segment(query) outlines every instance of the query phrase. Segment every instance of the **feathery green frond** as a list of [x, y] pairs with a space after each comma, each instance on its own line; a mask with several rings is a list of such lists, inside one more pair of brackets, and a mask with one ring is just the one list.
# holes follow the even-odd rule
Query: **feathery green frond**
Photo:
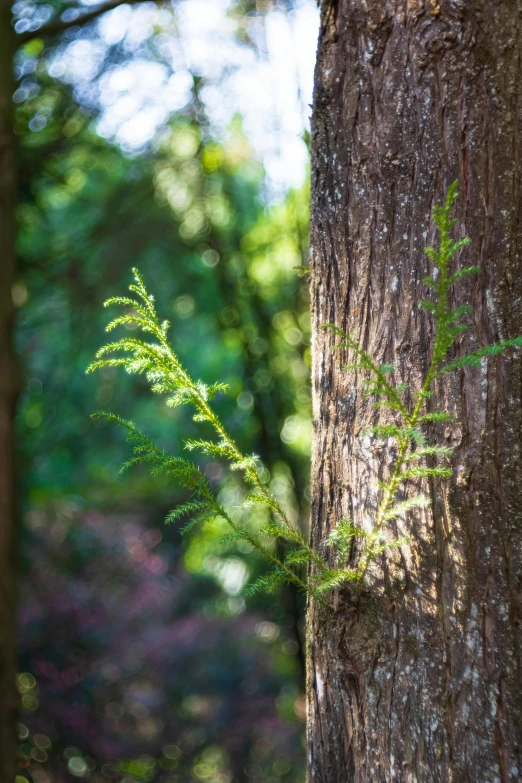
[[522, 336], [517, 338], [508, 339], [484, 347], [472, 353], [459, 358], [442, 367], [437, 374], [437, 378], [449, 372], [466, 367], [475, 367], [481, 365], [482, 359], [497, 356], [503, 353], [509, 348], [522, 348]]
[[[122, 367], [129, 373], [144, 374], [154, 394], [164, 395], [169, 406], [189, 405], [194, 420], [213, 430], [213, 436], [185, 441], [185, 449], [221, 460], [232, 471], [239, 472], [248, 490], [239, 508], [243, 519], [254, 506], [263, 506], [266, 510], [261, 527], [255, 531], [248, 526], [240, 526], [217, 500], [207, 479], [193, 461], [165, 453], [132, 423], [112, 414], [96, 414], [123, 427], [134, 450], [124, 468], [146, 463], [153, 472], [167, 472], [191, 497], [170, 512], [166, 519], [167, 523], [190, 517], [182, 532], [186, 532], [196, 525], [218, 517], [226, 522], [231, 532], [221, 540], [226, 544], [244, 540], [251, 545], [272, 565], [272, 569], [247, 588], [247, 595], [262, 589], [271, 592], [283, 584], [292, 584], [325, 603], [324, 593], [349, 585], [360, 589], [369, 566], [388, 551], [408, 545], [409, 538], [397, 538], [389, 530], [395, 520], [430, 505], [430, 497], [421, 493], [408, 497], [411, 486], [428, 480], [437, 482], [449, 478], [453, 472], [448, 462], [455, 450], [441, 443], [430, 443], [423, 427], [455, 419], [451, 411], [427, 410], [435, 391], [434, 381], [446, 373], [480, 365], [484, 360], [522, 347], [522, 337], [509, 338], [454, 359], [449, 358], [456, 340], [468, 329], [463, 320], [471, 309], [467, 302], [453, 307], [451, 287], [461, 278], [481, 272], [477, 266], [465, 266], [455, 270], [453, 260], [469, 243], [468, 238], [453, 239], [452, 233], [457, 221], [450, 215], [459, 190], [455, 181], [448, 189], [444, 203], [433, 208], [433, 220], [438, 229], [438, 243], [425, 249], [434, 269], [423, 279], [431, 298], [419, 302], [434, 325], [431, 352], [424, 377], [417, 388], [395, 380], [400, 364], [378, 363], [353, 334], [347, 334], [333, 324], [324, 325], [339, 339], [334, 349], [345, 351], [349, 360], [344, 369], [362, 376], [359, 389], [372, 397], [372, 405], [387, 416], [362, 434], [395, 441], [383, 480], [379, 484], [379, 500], [370, 526], [365, 531], [348, 519], [340, 519], [316, 550], [310, 546], [263, 480], [258, 457], [241, 452], [210, 404], [216, 394], [228, 391], [225, 383], [208, 384], [194, 380], [183, 366], [168, 339], [169, 321], [160, 321], [153, 301], [138, 271], [133, 269], [134, 281], [129, 290], [136, 296], [112, 296], [104, 305], [123, 307], [123, 313], [110, 320], [107, 331], [130, 325], [136, 333], [105, 344], [97, 353], [87, 372], [106, 367]], [[285, 543], [286, 552], [279, 559], [267, 539]], [[310, 573], [307, 583], [303, 575], [307, 565]]]
[[169, 512], [165, 519], [165, 523], [169, 524], [178, 520], [182, 517], [193, 512], [200, 512], [207, 508], [207, 504], [199, 501], [195, 501], [186, 503], [179, 506]]
[[399, 441], [406, 440], [411, 440], [420, 445], [426, 443], [426, 436], [419, 428], [410, 426], [401, 427], [394, 424], [377, 424], [363, 431], [363, 436], [371, 434], [378, 438], [386, 438], [391, 437]]
[[286, 584], [291, 584], [293, 580], [289, 577], [288, 573], [281, 569], [274, 569], [267, 574], [262, 576], [246, 587], [244, 591], [247, 596], [252, 596], [260, 592], [264, 592], [270, 594], [276, 592], [279, 587]]
[[219, 539], [219, 544], [223, 546], [231, 544], [241, 540], [249, 540], [249, 531], [245, 528], [240, 528], [230, 533], [226, 534]]
[[186, 536], [188, 533], [192, 532], [194, 528], [203, 523], [210, 520], [215, 518], [217, 516], [216, 512], [210, 509], [205, 513], [194, 517], [187, 522], [184, 526], [180, 528], [180, 532], [182, 536]]
[[418, 495], [407, 499], [399, 503], [396, 503], [390, 507], [384, 516], [384, 520], [390, 520], [405, 516], [407, 513], [416, 508], [428, 508], [431, 504], [430, 499], [424, 495]]
[[353, 524], [351, 520], [343, 518], [338, 523], [336, 527], [331, 530], [326, 539], [327, 544], [335, 548], [338, 554], [341, 559], [347, 559], [354, 540], [356, 536], [363, 538], [367, 537], [366, 532], [358, 526]]
[[306, 564], [310, 563], [310, 554], [307, 548], [297, 548], [287, 552], [285, 556], [285, 562], [287, 565]]
[[[394, 421], [375, 424], [362, 434], [395, 440], [397, 447], [389, 479], [380, 483], [381, 498], [376, 512], [371, 534], [357, 535], [359, 549], [362, 553], [357, 568], [357, 582], [361, 583], [371, 562], [388, 549], [403, 545], [404, 539], [389, 539], [384, 535], [386, 524], [416, 508], [425, 508], [430, 500], [422, 494], [397, 502], [397, 494], [402, 487], [413, 481], [429, 479], [443, 480], [452, 475], [452, 469], [438, 461], [451, 458], [454, 450], [444, 445], [429, 444], [427, 437], [421, 428], [423, 424], [444, 422], [455, 418], [451, 412], [424, 410], [428, 400], [433, 396], [433, 382], [443, 374], [464, 368], [480, 365], [483, 359], [499, 355], [508, 349], [522, 348], [522, 337], [507, 339], [446, 363], [448, 355], [456, 339], [467, 331], [467, 325], [461, 321], [472, 309], [466, 302], [453, 308], [450, 304], [450, 287], [462, 277], [480, 273], [477, 266], [465, 266], [456, 270], [450, 270], [452, 260], [469, 242], [469, 238], [453, 239], [451, 235], [457, 221], [451, 217], [453, 205], [459, 194], [456, 181], [448, 189], [444, 204], [434, 207], [433, 220], [439, 231], [439, 240], [436, 246], [426, 248], [426, 254], [433, 264], [433, 273], [425, 277], [423, 283], [432, 291], [433, 299], [420, 301], [420, 305], [434, 320], [434, 336], [431, 355], [427, 371], [419, 388], [411, 390], [411, 404], [401, 397], [408, 387], [393, 384], [386, 376], [393, 369], [392, 365], [376, 366], [371, 356], [356, 344], [355, 339], [335, 327], [327, 326], [342, 338], [337, 347], [348, 350], [356, 358], [347, 368], [367, 371], [368, 377], [362, 386], [365, 392], [378, 398], [374, 403], [376, 408], [393, 412]], [[343, 555], [350, 551], [353, 534], [350, 529], [343, 545]], [[340, 534], [334, 531], [328, 538], [336, 543]], [[411, 464], [428, 459], [429, 465]]]
[[[107, 327], [108, 332], [120, 326], [131, 325], [150, 339], [143, 339], [139, 336], [125, 336], [119, 340], [108, 343], [97, 352], [96, 359], [88, 368], [88, 372], [108, 366], [123, 366], [127, 372], [145, 374], [153, 393], [167, 395], [167, 404], [172, 406], [189, 405], [194, 408], [194, 421], [210, 424], [216, 435], [216, 440], [193, 439], [186, 442], [185, 447], [190, 451], [197, 451], [226, 461], [230, 470], [242, 472], [245, 483], [254, 487], [243, 506], [245, 510], [253, 503], [262, 503], [271, 513], [274, 537], [284, 539], [308, 552], [308, 560], [323, 568], [323, 560], [309, 548], [298, 529], [291, 524], [284, 510], [259, 477], [258, 458], [254, 455], [243, 454], [229, 435], [208, 402], [217, 394], [227, 390], [227, 384], [217, 383], [208, 386], [201, 381], [195, 381], [185, 369], [167, 339], [169, 325], [167, 321], [160, 322], [155, 307], [153, 297], [148, 295], [144, 282], [137, 270], [133, 270], [134, 282], [129, 288], [138, 298], [112, 297], [105, 304], [123, 306], [126, 312], [112, 320]], [[166, 522], [175, 522], [185, 515], [193, 516], [181, 531], [185, 534], [196, 525], [216, 517], [224, 519], [231, 528], [230, 540], [245, 539], [276, 566], [275, 574], [285, 581], [294, 583], [301, 589], [306, 589], [306, 585], [290, 566], [273, 555], [256, 536], [245, 528], [240, 528], [218, 503], [206, 478], [192, 461], [170, 455], [160, 449], [132, 423], [112, 414], [96, 414], [125, 427], [127, 438], [133, 445], [133, 455], [123, 466], [127, 468], [146, 462], [153, 472], [168, 471], [178, 484], [192, 493], [192, 499], [171, 511]], [[269, 525], [261, 534], [268, 535]]]
[[320, 594], [335, 588], [340, 588], [347, 584], [357, 584], [359, 577], [358, 571], [354, 569], [330, 569], [323, 572], [314, 580], [314, 589]]
[[455, 450], [451, 447], [431, 445], [432, 446], [426, 446], [413, 452], [405, 457], [405, 461], [417, 460], [426, 457], [441, 457], [445, 456], [450, 457]]
[[449, 281], [450, 285], [452, 284], [462, 277], [475, 274], [479, 274], [482, 270], [478, 267], [474, 266], [469, 266], [456, 271], [450, 276]]
[[453, 471], [449, 468], [441, 466], [434, 467], [417, 466], [408, 468], [402, 471], [397, 474], [397, 482], [401, 483], [410, 479], [423, 478], [428, 478], [434, 476], [439, 476], [443, 478], [446, 478], [452, 475]]
[[437, 312], [437, 307], [436, 303], [429, 300], [421, 300], [419, 304], [419, 307], [423, 309], [427, 310], [433, 313]]
[[455, 415], [451, 413], [442, 411], [436, 411], [434, 412], [429, 412], [422, 415], [418, 416], [417, 420], [419, 423], [426, 422], [440, 422], [453, 420], [455, 419]]

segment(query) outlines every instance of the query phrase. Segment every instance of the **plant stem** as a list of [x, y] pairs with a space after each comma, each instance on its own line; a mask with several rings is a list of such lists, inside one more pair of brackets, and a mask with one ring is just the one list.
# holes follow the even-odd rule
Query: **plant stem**
[[[421, 410], [429, 392], [437, 370], [447, 353], [444, 343], [448, 325], [448, 291], [449, 287], [448, 268], [448, 262], [451, 255], [450, 250], [450, 240], [448, 226], [450, 202], [447, 200], [440, 219], [437, 224], [441, 233], [440, 246], [436, 266], [440, 273], [440, 281], [437, 288], [439, 296], [435, 313], [435, 332], [430, 364], [413, 410], [410, 415], [399, 399], [400, 405], [399, 412], [409, 427], [413, 428], [417, 426]], [[410, 443], [409, 438], [401, 438], [399, 442], [399, 449], [391, 477], [385, 487], [382, 499], [377, 511], [373, 532], [375, 538], [385, 525], [386, 515], [395, 500], [403, 465]], [[372, 544], [368, 544], [362, 561], [358, 569], [358, 584], [360, 585], [373, 558], [374, 552]], [[371, 368], [379, 376], [383, 375], [372, 361]], [[392, 397], [395, 403], [397, 398], [396, 390], [391, 387], [394, 393]]]

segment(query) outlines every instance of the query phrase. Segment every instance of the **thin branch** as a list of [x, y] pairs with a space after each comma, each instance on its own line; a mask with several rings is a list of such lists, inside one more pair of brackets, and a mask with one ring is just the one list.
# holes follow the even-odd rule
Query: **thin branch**
[[82, 14], [74, 19], [65, 21], [61, 19], [56, 19], [36, 30], [32, 31], [27, 31], [16, 36], [17, 45], [22, 45], [28, 41], [37, 38], [46, 38], [55, 36], [73, 27], [79, 27], [120, 6], [148, 2], [148, 0], [110, 0], [110, 1], [86, 13]]

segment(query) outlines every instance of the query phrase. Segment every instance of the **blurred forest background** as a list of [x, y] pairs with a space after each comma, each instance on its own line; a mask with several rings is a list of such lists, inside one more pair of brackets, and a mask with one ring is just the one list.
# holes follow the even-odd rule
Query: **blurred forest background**
[[[245, 450], [259, 454], [270, 472], [271, 486], [291, 515], [307, 528], [310, 437], [309, 332], [307, 265], [308, 198], [306, 137], [317, 21], [314, 1], [182, 0], [163, 5], [146, 2], [122, 7], [51, 38], [38, 37], [38, 28], [57, 15], [70, 25], [78, 11], [59, 3], [18, 0], [13, 7], [16, 31], [27, 39], [16, 55], [16, 118], [20, 163], [18, 278], [12, 293], [17, 309], [17, 343], [26, 389], [19, 403], [19, 475], [23, 518], [19, 626], [19, 783], [58, 783], [83, 779], [96, 783], [116, 781], [297, 783], [304, 780], [303, 598], [290, 589], [277, 595], [244, 599], [241, 589], [266, 567], [245, 545], [220, 547], [221, 525], [209, 522], [186, 538], [162, 520], [177, 499], [175, 486], [140, 469], [118, 474], [130, 451], [119, 428], [89, 418], [94, 409], [110, 410], [132, 420], [176, 454], [195, 426], [183, 408], [169, 408], [146, 392], [145, 381], [107, 370], [87, 377], [84, 371], [104, 339], [104, 298], [124, 293], [136, 265], [157, 297], [160, 314], [172, 321], [172, 341], [191, 374], [207, 382], [228, 381], [231, 391], [217, 402], [231, 432]], [[228, 508], [240, 500], [241, 484], [209, 460], [202, 465]]]

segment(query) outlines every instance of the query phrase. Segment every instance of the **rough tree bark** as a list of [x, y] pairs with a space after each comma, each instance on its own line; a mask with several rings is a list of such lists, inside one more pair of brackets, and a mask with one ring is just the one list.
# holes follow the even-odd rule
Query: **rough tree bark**
[[15, 586], [16, 579], [15, 532], [14, 448], [14, 409], [18, 384], [12, 341], [13, 308], [11, 294], [15, 271], [15, 208], [17, 193], [16, 162], [12, 114], [14, 33], [11, 23], [10, 3], [0, 0], [0, 264], [1, 274], [0, 297], [0, 780], [11, 783], [15, 776], [15, 719], [17, 704], [15, 685]]
[[[453, 179], [460, 179], [457, 233], [473, 240], [462, 260], [482, 267], [481, 276], [457, 283], [455, 299], [473, 303], [470, 331], [456, 352], [522, 334], [522, 200], [521, 196], [522, 66], [522, 2], [514, 0], [323, 0], [312, 125], [312, 299], [314, 330], [314, 422], [312, 540], [317, 545], [341, 516], [367, 527], [387, 455], [359, 435], [378, 414], [359, 390], [361, 378], [342, 370], [348, 356], [331, 350], [336, 338], [319, 327], [329, 322], [357, 335], [364, 347], [384, 362], [395, 362], [403, 382], [416, 384], [427, 360], [433, 333], [429, 318], [417, 305], [428, 294], [421, 280], [430, 266], [422, 248], [434, 240], [429, 215]], [[435, 398], [458, 416], [453, 426], [437, 431], [455, 446], [455, 479], [429, 486], [433, 508], [412, 514], [400, 529], [412, 534], [412, 544], [375, 566], [361, 597], [339, 594], [331, 611], [312, 605], [309, 615], [309, 780], [315, 783], [366, 783], [370, 781], [441, 781], [484, 783], [519, 781], [522, 775], [521, 749], [522, 367], [519, 355], [487, 360], [481, 370], [469, 369], [438, 384]]]

